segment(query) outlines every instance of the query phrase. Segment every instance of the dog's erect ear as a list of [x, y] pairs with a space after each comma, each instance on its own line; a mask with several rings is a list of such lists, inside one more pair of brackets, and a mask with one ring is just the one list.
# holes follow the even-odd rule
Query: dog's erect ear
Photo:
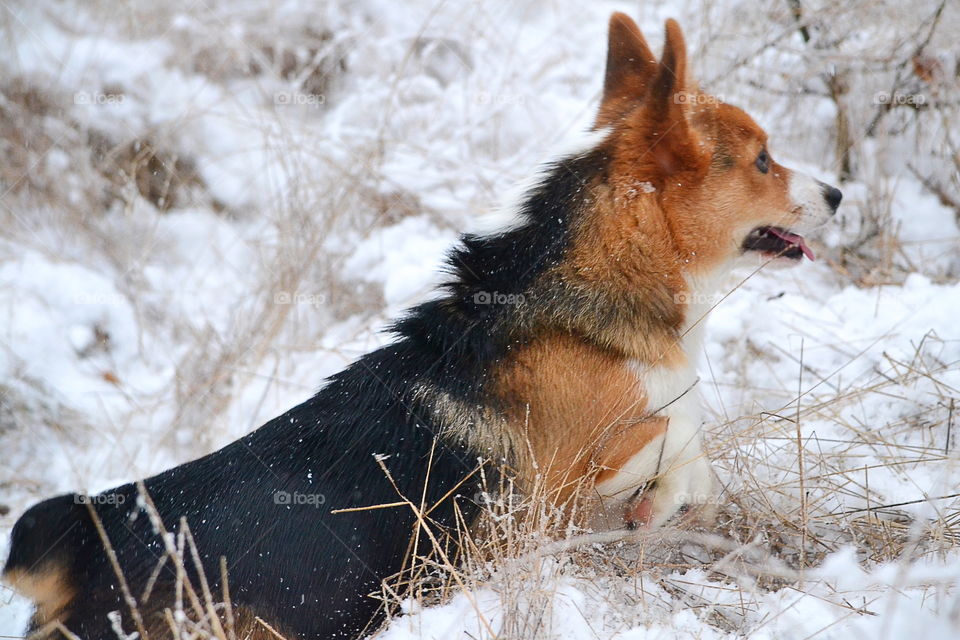
[[691, 160], [699, 156], [694, 146], [693, 132], [686, 118], [686, 109], [692, 95], [687, 93], [686, 70], [686, 48], [680, 25], [670, 18], [666, 23], [664, 48], [655, 78], [651, 82], [647, 103], [656, 138], [653, 142], [652, 151], [658, 165], [664, 173], [670, 174], [680, 170]]
[[595, 126], [598, 128], [609, 124], [623, 113], [631, 104], [640, 101], [646, 92], [648, 86], [658, 69], [657, 61], [635, 22], [625, 14], [618, 12], [611, 16], [609, 24], [608, 49], [603, 95]]
[[673, 106], [682, 106], [686, 101], [683, 96], [686, 85], [686, 50], [684, 38], [679, 25], [674, 19], [667, 19], [665, 27], [665, 40], [663, 52], [651, 90], [651, 108], [655, 110], [658, 115], [667, 115], [667, 111], [674, 111]]

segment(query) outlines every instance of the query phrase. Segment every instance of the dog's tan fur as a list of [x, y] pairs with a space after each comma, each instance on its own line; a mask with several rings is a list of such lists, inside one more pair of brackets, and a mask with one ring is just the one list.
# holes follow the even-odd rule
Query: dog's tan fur
[[545, 337], [515, 353], [504, 367], [498, 382], [500, 394], [508, 403], [510, 422], [523, 430], [520, 439], [527, 446], [516, 448], [517, 465], [520, 477], [528, 479], [524, 489], [531, 490], [531, 481], [538, 476], [544, 480], [549, 494], [562, 503], [569, 497], [579, 479], [600, 471], [621, 453], [625, 429], [642, 418], [646, 404], [640, 385], [620, 354], [596, 346], [568, 334], [556, 334]]
[[74, 599], [75, 591], [68, 581], [65, 569], [56, 562], [50, 562], [29, 572], [17, 570], [5, 573], [3, 577], [18, 593], [36, 602], [37, 607], [33, 615], [38, 628], [57, 622]]

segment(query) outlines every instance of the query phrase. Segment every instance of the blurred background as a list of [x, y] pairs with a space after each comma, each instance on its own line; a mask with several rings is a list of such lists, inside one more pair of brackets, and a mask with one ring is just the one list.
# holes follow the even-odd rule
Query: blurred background
[[[759, 542], [776, 563], [821, 572], [800, 586], [731, 577], [710, 558], [695, 556], [627, 571], [558, 564], [545, 573], [567, 597], [539, 601], [536, 628], [515, 625], [517, 637], [576, 637], [627, 638], [639, 628], [695, 636], [798, 637], [907, 632], [960, 633], [958, 457], [960, 374], [960, 45], [960, 5], [944, 0], [827, 2], [810, 0], [622, 2], [375, 0], [2, 2], [0, 12], [0, 558], [16, 515], [38, 498], [68, 490], [96, 491], [207, 453], [308, 397], [327, 376], [388, 338], [381, 331], [402, 309], [428, 296], [447, 248], [556, 148], [590, 126], [601, 90], [607, 18], [616, 9], [634, 16], [658, 52], [665, 18], [676, 17], [685, 30], [692, 68], [703, 89], [748, 110], [769, 133], [774, 158], [842, 188], [845, 198], [836, 222], [811, 241], [818, 260], [787, 271], [739, 274], [712, 318], [701, 370], [710, 454], [723, 492], [719, 532], [743, 544]], [[469, 632], [470, 617], [453, 603], [432, 613], [407, 612], [427, 628]], [[0, 586], [0, 635], [20, 635], [27, 605]], [[627, 594], [639, 574], [656, 595], [641, 607]], [[400, 619], [389, 637], [416, 637]]]

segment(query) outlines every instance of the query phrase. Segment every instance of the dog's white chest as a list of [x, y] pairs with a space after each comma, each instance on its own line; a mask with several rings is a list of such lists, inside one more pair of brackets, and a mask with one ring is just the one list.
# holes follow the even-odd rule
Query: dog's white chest
[[654, 514], [655, 524], [667, 519], [682, 505], [703, 500], [703, 496], [711, 492], [711, 483], [708, 463], [703, 453], [701, 440], [702, 412], [697, 385], [698, 379], [696, 363], [701, 350], [703, 331], [702, 314], [692, 315], [701, 321], [694, 321], [681, 339], [686, 360], [682, 366], [649, 365], [638, 361], [630, 364], [647, 399], [645, 414], [652, 416], [666, 417], [668, 421], [665, 433], [653, 440], [630, 458], [615, 475], [598, 484], [597, 491], [603, 498], [628, 499], [651, 479], [656, 478], [658, 487]]

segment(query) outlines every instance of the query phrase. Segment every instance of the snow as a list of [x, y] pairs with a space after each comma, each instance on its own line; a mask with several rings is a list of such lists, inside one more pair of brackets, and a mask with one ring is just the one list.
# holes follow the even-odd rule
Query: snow
[[[603, 1], [582, 6], [525, 1], [439, 4], [420, 0], [311, 3], [290, 0], [159, 7], [137, 0], [125, 14], [82, 3], [63, 11], [34, 6], [8, 8], [0, 78], [2, 116], [19, 112], [11, 83], [24, 81], [52, 105], [29, 119], [22, 171], [11, 178], [0, 170], [0, 319], [0, 506], [0, 559], [15, 518], [33, 502], [61, 491], [102, 489], [167, 468], [222, 446], [311, 395], [326, 376], [387, 339], [381, 331], [405, 307], [433, 295], [443, 257], [462, 229], [486, 233], [512, 223], [517, 185], [529, 184], [541, 162], [584, 140], [600, 89], [607, 17], [613, 9], [637, 15], [656, 52], [666, 16], [681, 18], [697, 75], [727, 102], [744, 105], [770, 133], [773, 156], [783, 164], [836, 184], [830, 136], [837, 110], [818, 84], [825, 62], [811, 57], [795, 34], [757, 54], [756, 43], [790, 32], [748, 4], [671, 1], [655, 7]], [[944, 162], [934, 151], [957, 133], [946, 126], [903, 124], [904, 135], [865, 140], [857, 179], [842, 186], [846, 197], [836, 220], [811, 240], [819, 260], [787, 270], [738, 271], [711, 317], [699, 369], [709, 455], [723, 491], [723, 533], [765, 553], [723, 574], [714, 560], [640, 563], [618, 544], [543, 559], [534, 567], [499, 567], [437, 605], [408, 601], [379, 639], [529, 637], [574, 639], [956, 637], [960, 630], [960, 559], [956, 545], [960, 463], [955, 399], [960, 395], [960, 230], [955, 212], [937, 199], [904, 164], [921, 170]], [[169, 210], [141, 195], [133, 181], [104, 176], [96, 160], [136, 141], [160, 151], [163, 164], [189, 159], [197, 177]], [[869, 47], [921, 30], [894, 6], [886, 19], [857, 5], [828, 28], [863, 24], [863, 37], [840, 38], [840, 61], [865, 57]], [[21, 636], [30, 612], [28, 603], [0, 585], [0, 636]], [[871, 114], [870, 97], [892, 78], [864, 71], [849, 96], [855, 123]], [[871, 228], [874, 216], [890, 250], [856, 261], [857, 239]], [[762, 581], [749, 571], [790, 566], [788, 578]], [[308, 85], [313, 63], [332, 71], [329, 84]], [[808, 565], [797, 569], [801, 546]]]
[[[382, 285], [384, 299], [389, 308], [402, 308], [422, 299], [430, 290], [429, 284], [437, 282], [437, 265], [441, 265], [447, 252], [457, 239], [456, 234], [448, 230], [438, 230], [430, 220], [422, 216], [408, 218], [395, 225], [378, 230], [368, 238], [358, 243], [354, 254], [345, 264], [345, 268], [362, 275], [365, 280]], [[402, 246], [402, 251], [395, 250]]]

